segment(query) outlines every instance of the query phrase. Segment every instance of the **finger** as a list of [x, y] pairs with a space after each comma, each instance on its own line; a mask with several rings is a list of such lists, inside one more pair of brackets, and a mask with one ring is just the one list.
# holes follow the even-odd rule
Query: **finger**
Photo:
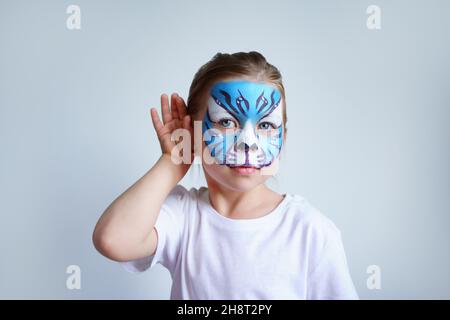
[[187, 114], [187, 110], [186, 105], [183, 99], [179, 95], [177, 98], [178, 104], [177, 102], [178, 112], [180, 116], [180, 119], [184, 119], [185, 115]]
[[165, 127], [169, 133], [174, 133], [172, 132], [178, 128], [178, 127], [175, 121], [173, 121], [169, 122], [169, 123], [165, 125]]
[[193, 139], [194, 129], [192, 127], [191, 118], [192, 117], [188, 115], [183, 118], [183, 122], [182, 123], [183, 129], [188, 130], [190, 135], [191, 135], [191, 139]]
[[179, 109], [178, 104], [179, 103], [177, 97], [179, 96], [175, 93], [174, 92], [171, 96], [171, 107], [172, 119], [180, 119], [178, 109]]
[[169, 104], [168, 97], [166, 94], [162, 94], [161, 97], [161, 110], [163, 122], [165, 124], [172, 120], [172, 117], [169, 108]]
[[161, 121], [160, 119], [157, 111], [156, 108], [151, 108], [151, 110], [150, 110], [152, 122], [156, 132], [158, 133], [159, 132], [164, 128], [164, 126]]
[[191, 161], [193, 160], [194, 148], [195, 141], [193, 136], [193, 131], [191, 123], [191, 119], [190, 115], [188, 115], [183, 118], [183, 127], [187, 130], [189, 130], [191, 137], [190, 135], [191, 143], [191, 151], [190, 149], [191, 155]]
[[182, 124], [183, 128], [188, 130], [191, 131], [191, 117], [188, 115], [186, 115], [183, 119], [183, 120]]

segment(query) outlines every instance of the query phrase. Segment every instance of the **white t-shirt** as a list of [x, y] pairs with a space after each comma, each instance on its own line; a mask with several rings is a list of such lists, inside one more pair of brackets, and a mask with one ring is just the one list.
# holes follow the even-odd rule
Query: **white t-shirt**
[[357, 295], [349, 273], [340, 232], [333, 223], [304, 198], [298, 195], [285, 194], [283, 200], [274, 210], [262, 217], [253, 219], [231, 219], [221, 215], [211, 206], [208, 189], [204, 187], [187, 189], [178, 184], [170, 193], [162, 207], [155, 225], [158, 236], [158, 244], [154, 255], [144, 258], [122, 263], [129, 272], [141, 272], [158, 263], [169, 269], [172, 279], [171, 299], [358, 299]]

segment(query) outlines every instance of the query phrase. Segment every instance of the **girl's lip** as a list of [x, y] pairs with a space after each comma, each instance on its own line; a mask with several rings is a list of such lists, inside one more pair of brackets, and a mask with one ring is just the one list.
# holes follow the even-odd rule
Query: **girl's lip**
[[259, 169], [259, 168], [251, 166], [231, 166], [230, 168], [237, 172], [237, 173], [242, 174], [253, 174], [260, 170]]

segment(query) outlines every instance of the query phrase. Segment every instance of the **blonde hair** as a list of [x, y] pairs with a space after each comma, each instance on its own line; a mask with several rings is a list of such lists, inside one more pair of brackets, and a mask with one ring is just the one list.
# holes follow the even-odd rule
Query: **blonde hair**
[[284, 134], [286, 134], [286, 124], [287, 120], [286, 109], [285, 92], [280, 71], [274, 66], [266, 61], [265, 57], [258, 52], [254, 51], [247, 52], [239, 52], [231, 54], [219, 53], [215, 54], [212, 59], [202, 66], [197, 72], [194, 77], [190, 87], [187, 103], [187, 112], [191, 117], [192, 120], [202, 120], [198, 118], [206, 111], [206, 96], [211, 86], [218, 81], [230, 78], [244, 77], [253, 79], [255, 81], [259, 81], [271, 83], [277, 87], [281, 93], [283, 104], [283, 118]]

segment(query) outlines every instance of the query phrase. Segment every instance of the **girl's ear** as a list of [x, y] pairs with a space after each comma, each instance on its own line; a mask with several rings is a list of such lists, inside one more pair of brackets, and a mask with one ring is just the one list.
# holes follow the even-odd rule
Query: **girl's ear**
[[286, 125], [283, 124], [283, 139], [282, 143], [283, 141], [283, 146], [284, 146], [286, 142], [287, 130]]

